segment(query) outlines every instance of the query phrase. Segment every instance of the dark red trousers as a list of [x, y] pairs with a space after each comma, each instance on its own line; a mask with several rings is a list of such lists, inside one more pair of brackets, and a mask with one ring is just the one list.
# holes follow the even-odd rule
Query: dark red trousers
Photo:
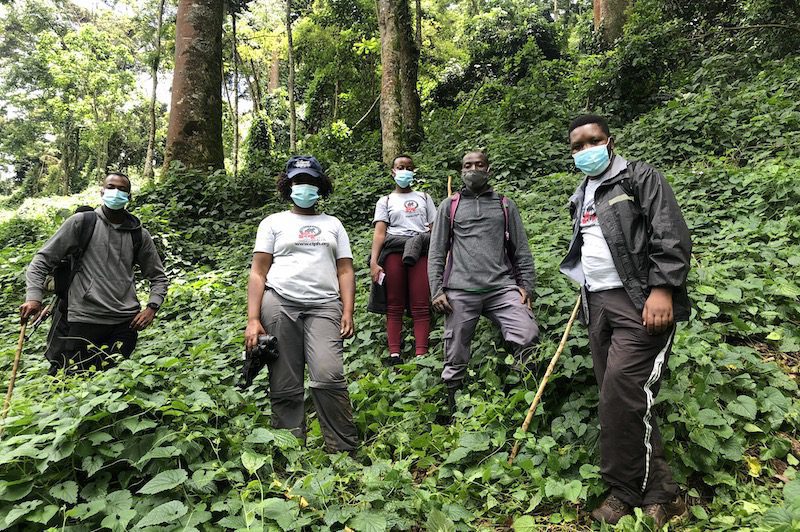
[[414, 266], [408, 267], [402, 263], [402, 253], [392, 253], [385, 258], [384, 266], [387, 303], [387, 330], [389, 353], [400, 353], [401, 347], [402, 319], [407, 306], [410, 310], [413, 321], [416, 354], [421, 355], [428, 352], [428, 346], [431, 320], [430, 311], [430, 295], [427, 271], [427, 256], [421, 257]]

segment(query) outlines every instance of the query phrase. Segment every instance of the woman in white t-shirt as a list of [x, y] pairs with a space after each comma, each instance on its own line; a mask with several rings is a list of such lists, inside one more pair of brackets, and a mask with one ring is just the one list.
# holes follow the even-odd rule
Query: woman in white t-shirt
[[[406, 155], [400, 155], [394, 159], [391, 172], [396, 185], [393, 192], [377, 200], [373, 222], [375, 228], [370, 258], [371, 277], [374, 283], [385, 287], [385, 306], [389, 355], [388, 363], [392, 365], [400, 363], [402, 321], [405, 310], [409, 309], [412, 317], [416, 356], [427, 354], [430, 329], [430, 296], [427, 272], [427, 250], [432, 223], [436, 215], [436, 207], [430, 195], [412, 189], [415, 168], [412, 158]], [[385, 309], [370, 308], [379, 312]]]
[[310, 156], [291, 157], [277, 183], [279, 195], [292, 203], [292, 209], [267, 216], [259, 225], [248, 286], [248, 320], [245, 336], [247, 349], [252, 351], [261, 335], [269, 334], [278, 338], [278, 358], [268, 364], [273, 427], [290, 429], [299, 438], [305, 438], [304, 393], [304, 368], [308, 365], [311, 392], [327, 449], [332, 452], [353, 451], [358, 443], [347, 386], [343, 371], [343, 340], [352, 336], [354, 331], [353, 317], [355, 293], [355, 279], [349, 237], [338, 218], [316, 212], [315, 206], [319, 198], [328, 197], [333, 187], [318, 161]]

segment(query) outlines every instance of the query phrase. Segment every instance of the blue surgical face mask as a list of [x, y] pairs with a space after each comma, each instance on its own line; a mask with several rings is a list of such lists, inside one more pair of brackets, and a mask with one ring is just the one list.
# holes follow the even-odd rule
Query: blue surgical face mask
[[411, 170], [395, 170], [394, 180], [400, 188], [406, 188], [410, 186], [413, 180], [415, 173]]
[[606, 170], [610, 163], [610, 156], [608, 146], [609, 140], [606, 144], [590, 147], [573, 154], [574, 161], [577, 168], [586, 175], [593, 177], [600, 175]]
[[102, 200], [105, 206], [112, 210], [118, 210], [124, 208], [129, 201], [129, 194], [119, 189], [103, 189]]
[[319, 188], [316, 186], [308, 184], [296, 184], [291, 187], [292, 192], [290, 196], [295, 205], [301, 208], [309, 208], [316, 204], [319, 199], [319, 193], [318, 195]]

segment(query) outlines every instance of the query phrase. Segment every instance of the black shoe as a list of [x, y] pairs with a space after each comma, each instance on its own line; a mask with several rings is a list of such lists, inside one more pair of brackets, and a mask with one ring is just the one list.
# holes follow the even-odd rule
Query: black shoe
[[389, 356], [386, 360], [386, 366], [394, 366], [399, 365], [404, 363], [402, 356]]
[[643, 507], [644, 514], [653, 518], [657, 529], [661, 529], [664, 525], [674, 519], [679, 520], [688, 515], [687, 505], [680, 495], [672, 501], [668, 503], [651, 504]]

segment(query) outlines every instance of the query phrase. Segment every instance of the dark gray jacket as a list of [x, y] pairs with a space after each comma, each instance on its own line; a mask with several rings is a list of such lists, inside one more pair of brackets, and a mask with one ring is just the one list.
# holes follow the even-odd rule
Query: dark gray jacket
[[[443, 286], [443, 279], [450, 235], [450, 205], [453, 198], [447, 198], [440, 204], [433, 227], [428, 255], [428, 275], [432, 298], [438, 297], [444, 288], [467, 290], [485, 290], [517, 285], [505, 250], [504, 231], [505, 219], [499, 195], [491, 189], [477, 196], [466, 188], [461, 190], [461, 198], [455, 214], [453, 233], [453, 264], [447, 284]], [[517, 206], [508, 198], [508, 218], [510, 241], [515, 250], [515, 263], [518, 269], [520, 285], [533, 297], [535, 273], [534, 264], [521, 218]]]
[[[595, 194], [595, 205], [598, 221], [625, 289], [637, 309], [642, 310], [652, 287], [668, 287], [673, 289], [673, 312], [676, 322], [689, 320], [690, 304], [687, 294], [686, 281], [689, 269], [692, 245], [689, 231], [670, 185], [658, 171], [643, 162], [629, 162], [620, 156], [615, 155]], [[578, 218], [582, 208], [587, 179], [584, 179], [570, 199], [570, 209], [573, 225], [573, 235], [568, 252], [560, 267], [562, 272], [583, 286], [585, 282], [581, 265], [582, 238]]]
[[[104, 324], [117, 324], [133, 318], [141, 309], [135, 286], [133, 263], [134, 259], [132, 231], [142, 225], [135, 216], [128, 215], [122, 224], [111, 224], [105, 216], [101, 206], [95, 210], [97, 218], [92, 237], [82, 257], [80, 265], [69, 288], [68, 309], [70, 322]], [[46, 277], [64, 257], [80, 245], [80, 215], [73, 215], [65, 221], [59, 229], [35, 255], [26, 272], [27, 289], [26, 300], [42, 301]], [[160, 305], [167, 293], [168, 280], [150, 234], [142, 227], [142, 242], [137, 259], [143, 276], [150, 281], [150, 294], [148, 302]]]

